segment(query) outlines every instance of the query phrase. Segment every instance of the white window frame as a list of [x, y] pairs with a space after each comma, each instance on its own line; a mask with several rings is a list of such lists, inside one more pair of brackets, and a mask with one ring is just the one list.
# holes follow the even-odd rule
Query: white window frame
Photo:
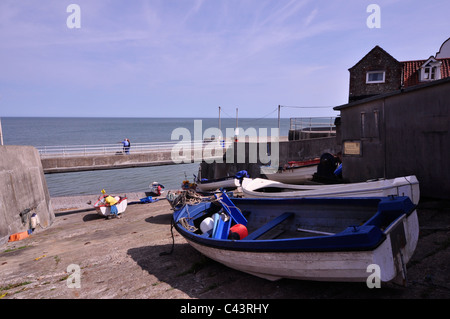
[[[436, 66], [427, 66], [422, 68], [421, 76], [421, 80], [422, 82], [431, 81], [437, 80], [441, 78], [440, 73], [440, 67]], [[426, 76], [427, 72], [429, 77], [427, 78]]]
[[[420, 80], [421, 82], [425, 82], [437, 80], [441, 79], [441, 78], [440, 70], [441, 62], [431, 57], [431, 58], [424, 63], [421, 67], [420, 72]], [[428, 73], [428, 79], [426, 76]]]
[[[366, 74], [366, 84], [383, 83], [385, 83], [385, 71], [368, 71]], [[369, 75], [372, 74], [376, 74], [378, 73], [382, 73], [382, 80], [380, 81], [370, 81], [369, 79]]]

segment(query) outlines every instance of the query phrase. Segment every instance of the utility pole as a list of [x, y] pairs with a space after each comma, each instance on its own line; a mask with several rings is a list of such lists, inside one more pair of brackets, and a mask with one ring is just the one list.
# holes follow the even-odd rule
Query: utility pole
[[221, 108], [219, 105], [218, 109], [219, 107], [219, 124], [218, 122], [219, 126], [219, 130], [221, 131]]
[[278, 105], [278, 129], [279, 133], [278, 131], [278, 136], [280, 136], [280, 111], [281, 105]]
[[239, 141], [238, 140], [239, 131], [238, 124], [238, 108], [236, 108], [236, 120], [235, 135], [235, 142]]

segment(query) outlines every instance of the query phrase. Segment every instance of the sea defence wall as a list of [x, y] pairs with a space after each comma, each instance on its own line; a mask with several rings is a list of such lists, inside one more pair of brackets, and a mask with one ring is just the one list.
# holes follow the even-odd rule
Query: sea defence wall
[[28, 231], [31, 227], [31, 218], [35, 213], [39, 220], [39, 227], [45, 228], [51, 225], [55, 217], [52, 206], [40, 158], [37, 149], [31, 146], [0, 146], [0, 245], [8, 241], [10, 235], [21, 232]]
[[[126, 155], [121, 153], [105, 155], [89, 155], [89, 154], [77, 156], [41, 157], [42, 166], [45, 174], [85, 171], [119, 169], [126, 168], [171, 165], [179, 163], [190, 163], [195, 161], [195, 150], [187, 147], [189, 151], [185, 154], [182, 149], [180, 153], [174, 152], [170, 149], [150, 152], [132, 152]], [[212, 159], [216, 158], [214, 149], [210, 155]]]
[[164, 151], [149, 153], [143, 153], [124, 155], [98, 155], [55, 157], [42, 158], [41, 160], [43, 168], [45, 174], [96, 170], [100, 170], [137, 167], [156, 166], [173, 164], [171, 152], [170, 150], [168, 151]]
[[[246, 170], [249, 174], [251, 178], [256, 178], [261, 176], [261, 167], [268, 164], [260, 162], [259, 157], [256, 162], [252, 161], [251, 150], [253, 150], [253, 153], [260, 154], [259, 147], [265, 147], [269, 153], [272, 153], [271, 147], [271, 143], [263, 144], [248, 142], [239, 142], [234, 144], [234, 160], [225, 160], [221, 163], [215, 162], [211, 163], [201, 162], [201, 178], [212, 179], [220, 178], [233, 175], [242, 170]], [[278, 166], [282, 167], [290, 161], [300, 161], [318, 157], [325, 153], [337, 154], [340, 150], [340, 145], [338, 145], [336, 135], [329, 137], [315, 138], [300, 140], [292, 140], [280, 141], [278, 145]], [[241, 160], [238, 159], [239, 153], [239, 143], [245, 144], [242, 150], [244, 150], [244, 156], [240, 156]], [[275, 154], [270, 155], [275, 156]]]

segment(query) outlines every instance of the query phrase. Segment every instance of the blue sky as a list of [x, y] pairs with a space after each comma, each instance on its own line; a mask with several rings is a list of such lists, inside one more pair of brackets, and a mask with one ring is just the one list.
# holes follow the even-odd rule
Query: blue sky
[[[450, 4], [448, 0], [423, 1], [407, 0], [369, 0], [330, 1], [317, 0], [106, 0], [0, 0], [0, 116], [83, 116], [93, 117], [112, 116], [143, 117], [217, 117], [219, 105], [223, 111], [222, 116], [234, 116], [237, 107], [240, 117], [276, 117], [277, 105], [327, 108], [281, 108], [281, 117], [335, 116], [332, 107], [346, 103], [348, 98], [349, 69], [377, 44], [400, 61], [425, 59], [437, 52], [444, 41], [450, 37], [448, 15]], [[366, 21], [370, 14], [365, 10], [373, 2], [381, 8], [381, 28], [368, 28]], [[71, 15], [66, 9], [72, 3], [80, 6], [81, 28], [68, 28], [66, 20]]]

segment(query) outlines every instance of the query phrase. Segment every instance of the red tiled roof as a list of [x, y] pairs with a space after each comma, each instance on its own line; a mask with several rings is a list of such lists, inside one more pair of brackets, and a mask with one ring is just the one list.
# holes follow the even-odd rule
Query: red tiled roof
[[443, 59], [436, 59], [442, 62], [441, 69], [441, 78], [443, 78], [450, 77], [450, 58], [447, 58]]
[[[420, 84], [419, 71], [420, 67], [428, 60], [418, 60], [414, 61], [408, 61], [400, 62], [403, 66], [403, 83], [404, 87], [407, 87], [415, 85]], [[450, 58], [446, 58], [442, 59], [435, 59], [442, 62], [441, 67], [441, 78], [450, 77]]]

